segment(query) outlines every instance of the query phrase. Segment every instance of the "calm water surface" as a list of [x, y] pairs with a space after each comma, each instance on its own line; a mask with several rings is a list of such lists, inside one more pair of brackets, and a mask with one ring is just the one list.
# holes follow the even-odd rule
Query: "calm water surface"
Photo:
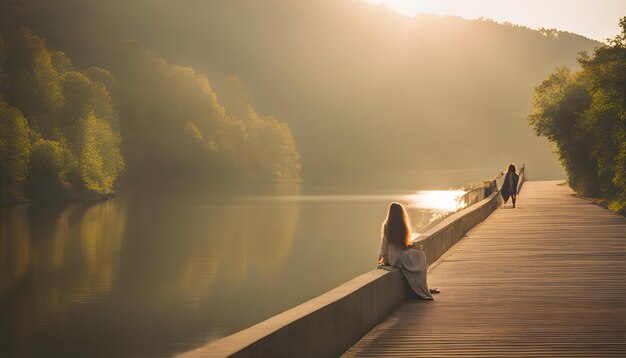
[[[418, 232], [435, 219], [454, 209], [459, 192], [388, 188], [359, 188], [344, 184], [337, 186], [302, 184], [225, 190], [180, 186], [165, 189], [145, 187], [122, 191], [115, 200], [94, 204], [74, 204], [59, 208], [16, 207], [0, 210], [0, 357], [142, 357], [167, 356], [193, 348], [242, 329], [314, 297], [375, 267], [380, 240], [380, 228], [390, 201], [399, 201], [407, 206], [414, 231]], [[452, 187], [485, 178], [492, 174], [477, 171], [453, 176]]]

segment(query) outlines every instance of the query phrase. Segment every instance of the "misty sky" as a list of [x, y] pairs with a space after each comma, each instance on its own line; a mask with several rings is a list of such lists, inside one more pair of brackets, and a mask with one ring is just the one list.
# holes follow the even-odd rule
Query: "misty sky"
[[554, 28], [579, 34], [600, 41], [613, 37], [620, 32], [618, 22], [621, 17], [626, 16], [626, 0], [618, 0], [517, 0], [363, 0], [375, 4], [385, 4], [396, 11], [413, 16], [420, 13], [461, 16], [470, 19], [475, 19], [481, 17], [494, 19], [499, 22], [508, 22], [525, 26], [535, 29], [542, 28]]

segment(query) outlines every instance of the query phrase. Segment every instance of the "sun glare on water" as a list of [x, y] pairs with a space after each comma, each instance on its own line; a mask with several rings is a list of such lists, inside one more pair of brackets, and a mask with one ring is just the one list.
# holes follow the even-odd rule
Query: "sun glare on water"
[[415, 194], [408, 196], [408, 206], [412, 208], [429, 209], [440, 211], [451, 212], [456, 211], [466, 206], [466, 205], [462, 198], [466, 191], [458, 190], [428, 190], [426, 191], [420, 191]]
[[423, 209], [427, 209], [442, 212], [454, 212], [467, 206], [462, 196], [467, 193], [462, 190], [421, 190], [411, 194], [355, 195], [310, 195], [278, 196], [259, 196], [247, 197], [246, 200], [257, 201], [293, 201], [306, 202], [311, 201], [315, 202], [332, 201], [338, 202], [347, 201], [387, 201], [385, 202], [399, 201], [408, 208]]

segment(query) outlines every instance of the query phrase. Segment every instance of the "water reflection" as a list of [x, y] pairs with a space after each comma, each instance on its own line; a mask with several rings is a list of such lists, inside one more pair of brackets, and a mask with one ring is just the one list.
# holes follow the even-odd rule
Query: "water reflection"
[[118, 202], [107, 202], [91, 206], [76, 204], [62, 208], [46, 209], [22, 206], [3, 210], [0, 214], [1, 229], [0, 234], [0, 256], [2, 271], [0, 282], [1, 311], [4, 322], [9, 324], [5, 337], [8, 341], [3, 344], [15, 356], [38, 355], [32, 351], [37, 343], [37, 330], [43, 327], [58, 327], [66, 324], [67, 310], [76, 305], [93, 301], [110, 291], [116, 272], [119, 251], [125, 225], [125, 214]]
[[19, 207], [12, 210], [4, 210], [0, 211], [0, 297], [4, 297], [22, 278], [30, 266], [31, 252], [30, 228], [25, 218], [26, 207]]
[[221, 192], [208, 188], [182, 187], [149, 187], [133, 188], [111, 201], [90, 205], [79, 204], [53, 209], [18, 207], [0, 212], [0, 350], [0, 356], [87, 356], [96, 349], [101, 356], [165, 356], [187, 350], [236, 331], [298, 304], [375, 267], [381, 227], [389, 201], [399, 201], [407, 206], [414, 232], [441, 216], [464, 205], [459, 199], [463, 192], [433, 191], [369, 195], [313, 195], [297, 185], [278, 185], [267, 188]]
[[125, 224], [125, 215], [114, 201], [91, 206], [71, 205], [57, 212], [42, 212], [32, 208], [20, 207], [4, 210], [0, 215], [2, 226], [0, 238], [0, 258], [3, 267], [0, 294], [3, 298], [10, 293], [6, 288], [17, 280], [25, 278], [29, 280], [28, 286], [36, 292], [38, 303], [42, 309], [38, 310], [43, 316], [51, 311], [60, 312], [60, 307], [72, 302], [83, 302], [106, 292], [110, 289]]
[[347, 202], [383, 202], [388, 203], [393, 201], [397, 201], [404, 205], [411, 220], [412, 231], [414, 235], [419, 235], [418, 231], [452, 213], [464, 208], [468, 205], [464, 197], [467, 192], [463, 190], [421, 190], [411, 194], [380, 194], [376, 195], [366, 194], [342, 195], [286, 195], [264, 196], [253, 196], [245, 199], [251, 202], [268, 202], [277, 201], [289, 203], [290, 202], [322, 202], [334, 203]]
[[466, 192], [462, 190], [421, 190], [413, 194], [356, 195], [287, 195], [265, 196], [253, 196], [246, 199], [250, 201], [270, 201], [301, 202], [312, 201], [316, 202], [327, 201], [335, 202], [348, 201], [352, 202], [357, 201], [406, 201], [410, 207], [450, 212], [456, 211], [466, 206], [466, 203], [462, 200], [463, 196]]
[[[215, 293], [214, 286], [218, 278], [229, 283], [231, 289], [241, 288], [249, 279], [266, 280], [285, 268], [285, 260], [291, 251], [299, 210], [298, 202], [285, 203], [251, 202], [242, 197], [228, 203], [192, 206], [186, 212], [186, 226], [181, 228], [181, 233], [193, 247], [189, 249], [190, 255], [184, 255], [181, 260], [180, 277], [175, 278], [182, 299], [198, 302], [204, 297]], [[299, 186], [274, 186], [274, 192], [279, 196], [285, 193], [294, 194], [299, 193]], [[188, 241], [196, 236], [197, 240]]]
[[420, 191], [415, 194], [411, 195], [406, 198], [409, 202], [409, 207], [414, 208], [428, 209], [437, 211], [448, 212], [453, 212], [465, 207], [466, 203], [461, 199], [466, 192], [462, 190], [428, 190], [426, 191]]

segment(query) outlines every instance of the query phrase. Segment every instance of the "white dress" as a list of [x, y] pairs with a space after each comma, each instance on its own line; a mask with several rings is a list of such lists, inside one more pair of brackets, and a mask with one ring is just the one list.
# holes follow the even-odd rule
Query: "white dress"
[[389, 244], [385, 234], [383, 235], [380, 254], [383, 258], [384, 265], [392, 266], [401, 269], [404, 275], [414, 292], [422, 299], [431, 300], [433, 299], [429, 291], [427, 281], [427, 273], [428, 265], [426, 257], [422, 250], [417, 250], [412, 248], [404, 249]]

